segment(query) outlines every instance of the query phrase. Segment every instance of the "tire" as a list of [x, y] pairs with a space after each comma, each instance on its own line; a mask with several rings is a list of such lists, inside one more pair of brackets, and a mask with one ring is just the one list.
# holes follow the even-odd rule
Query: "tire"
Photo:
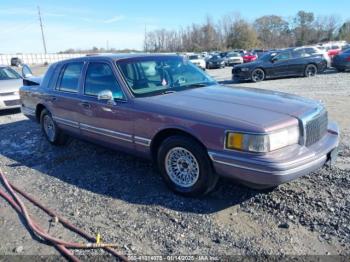
[[251, 74], [251, 80], [254, 82], [259, 82], [264, 80], [265, 78], [265, 74], [264, 70], [260, 68], [257, 68], [253, 70]]
[[338, 72], [345, 72], [345, 69], [336, 68]]
[[51, 144], [59, 146], [67, 144], [68, 140], [68, 136], [63, 133], [57, 126], [54, 121], [51, 114], [48, 110], [44, 109], [41, 113], [40, 120], [41, 127], [44, 134], [46, 138]]
[[312, 64], [308, 64], [305, 68], [304, 72], [304, 76], [307, 77], [312, 77], [317, 75], [318, 70], [316, 65]]
[[[209, 158], [205, 149], [195, 140], [185, 136], [172, 136], [164, 140], [164, 141], [159, 148], [157, 158], [158, 167], [163, 178], [168, 187], [173, 191], [178, 194], [189, 197], [197, 197], [205, 195], [214, 189], [218, 180], [218, 175], [214, 172]], [[192, 172], [189, 178], [186, 170]], [[184, 175], [188, 177], [183, 178]]]

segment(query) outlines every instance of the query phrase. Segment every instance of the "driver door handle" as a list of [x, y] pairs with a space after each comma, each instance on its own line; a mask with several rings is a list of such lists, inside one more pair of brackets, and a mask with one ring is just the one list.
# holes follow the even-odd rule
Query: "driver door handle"
[[90, 109], [91, 108], [91, 104], [88, 102], [82, 102], [78, 104], [80, 105], [86, 109]]

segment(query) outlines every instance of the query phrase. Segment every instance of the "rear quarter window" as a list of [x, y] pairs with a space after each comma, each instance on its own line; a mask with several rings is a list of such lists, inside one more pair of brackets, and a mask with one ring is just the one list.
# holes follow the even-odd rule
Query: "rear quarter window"
[[55, 74], [54, 74], [56, 67], [57, 69], [57, 64], [54, 64], [50, 65], [44, 76], [44, 77], [41, 83], [41, 87], [46, 88], [50, 88], [51, 84], [53, 83], [53, 79]]

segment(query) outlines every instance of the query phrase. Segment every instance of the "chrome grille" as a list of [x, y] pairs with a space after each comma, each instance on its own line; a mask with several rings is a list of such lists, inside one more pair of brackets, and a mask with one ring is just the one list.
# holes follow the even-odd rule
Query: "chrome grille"
[[328, 116], [327, 111], [322, 111], [322, 112], [307, 122], [306, 121], [305, 127], [306, 137], [305, 144], [306, 146], [310, 146], [318, 141], [325, 135], [327, 131], [328, 121]]

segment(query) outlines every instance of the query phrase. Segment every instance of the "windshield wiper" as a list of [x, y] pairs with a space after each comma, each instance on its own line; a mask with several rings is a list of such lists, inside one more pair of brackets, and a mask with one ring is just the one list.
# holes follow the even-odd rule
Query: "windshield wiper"
[[177, 91], [171, 90], [167, 90], [162, 93], [163, 94], [169, 94], [174, 93]]
[[204, 87], [210, 85], [214, 84], [212, 83], [214, 82], [204, 82], [200, 83], [195, 83], [187, 85], [185, 86], [190, 87]]

